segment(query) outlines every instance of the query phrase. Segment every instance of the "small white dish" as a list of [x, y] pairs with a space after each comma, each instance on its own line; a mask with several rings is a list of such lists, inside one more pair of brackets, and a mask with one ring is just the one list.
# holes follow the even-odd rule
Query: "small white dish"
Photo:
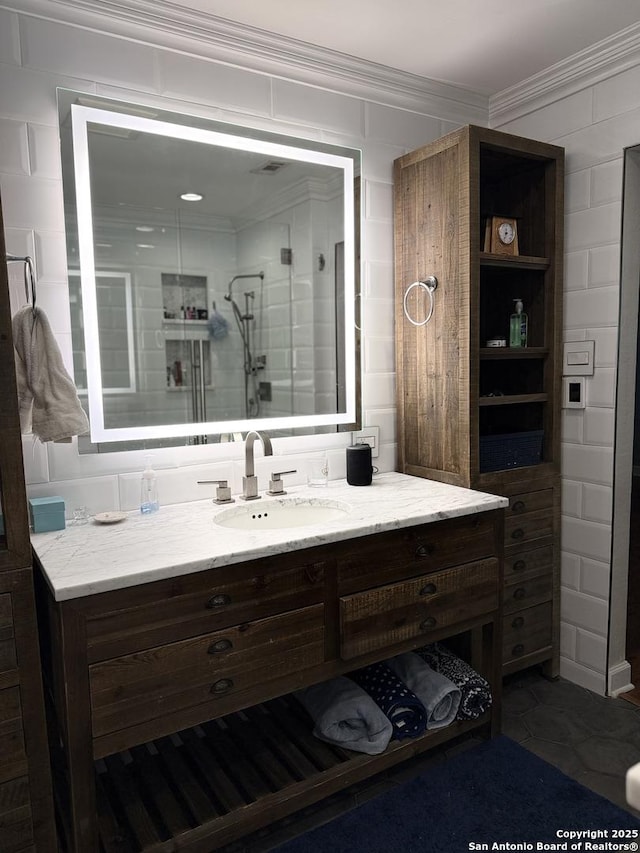
[[95, 521], [101, 524], [111, 524], [126, 520], [126, 513], [119, 511], [110, 511], [96, 514], [94, 517]]

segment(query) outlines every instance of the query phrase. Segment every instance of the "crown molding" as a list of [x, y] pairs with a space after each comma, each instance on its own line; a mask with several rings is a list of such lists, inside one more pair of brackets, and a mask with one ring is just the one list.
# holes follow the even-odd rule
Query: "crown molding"
[[640, 23], [637, 23], [551, 66], [539, 73], [490, 97], [489, 102], [489, 127], [498, 127], [589, 87], [627, 69], [640, 64]]
[[124, 38], [153, 47], [159, 47], [355, 97], [452, 121], [487, 124], [488, 95], [450, 84], [432, 80], [288, 37], [180, 6], [166, 0], [0, 0], [0, 7], [14, 12]]

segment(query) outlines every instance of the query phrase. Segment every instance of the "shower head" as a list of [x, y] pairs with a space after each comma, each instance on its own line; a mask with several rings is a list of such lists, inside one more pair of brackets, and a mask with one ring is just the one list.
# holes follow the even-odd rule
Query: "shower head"
[[264, 279], [264, 272], [260, 271], [259, 273], [253, 274], [245, 274], [234, 276], [229, 283], [228, 288], [228, 292], [224, 296], [225, 301], [232, 301], [232, 285], [236, 280], [252, 278], [260, 278], [262, 282]]

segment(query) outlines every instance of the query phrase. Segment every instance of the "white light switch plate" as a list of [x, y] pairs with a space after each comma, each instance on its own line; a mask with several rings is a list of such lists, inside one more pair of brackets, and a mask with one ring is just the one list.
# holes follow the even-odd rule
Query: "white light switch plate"
[[378, 426], [369, 426], [357, 431], [352, 432], [352, 444], [361, 444], [365, 443], [370, 445], [372, 449], [372, 457], [377, 457], [379, 454], [379, 449], [380, 431]]
[[588, 341], [575, 341], [565, 342], [563, 346], [563, 376], [586, 375], [593, 375], [594, 371], [594, 353], [595, 343], [592, 339]]

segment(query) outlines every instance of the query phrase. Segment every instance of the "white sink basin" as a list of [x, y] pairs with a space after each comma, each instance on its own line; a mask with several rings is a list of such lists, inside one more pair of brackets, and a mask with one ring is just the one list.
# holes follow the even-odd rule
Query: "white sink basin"
[[224, 510], [214, 517], [214, 523], [225, 527], [246, 530], [268, 530], [315, 525], [341, 517], [350, 512], [350, 507], [346, 504], [327, 499], [315, 499], [293, 498], [285, 500], [265, 499], [263, 498], [243, 505]]

